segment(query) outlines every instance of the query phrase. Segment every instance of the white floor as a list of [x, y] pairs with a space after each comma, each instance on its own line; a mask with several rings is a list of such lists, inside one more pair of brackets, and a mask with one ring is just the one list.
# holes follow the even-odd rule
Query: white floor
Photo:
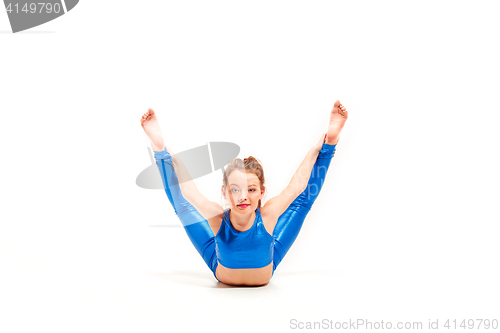
[[[361, 320], [370, 321], [372, 325], [403, 322], [421, 322], [425, 330], [429, 321], [439, 320], [442, 326], [446, 319], [495, 319], [498, 315], [500, 290], [498, 286], [499, 274], [494, 254], [486, 250], [489, 246], [460, 251], [461, 259], [448, 253], [437, 244], [422, 242], [419, 255], [412, 258], [408, 248], [399, 249], [410, 254], [406, 261], [394, 260], [397, 256], [374, 259], [368, 250], [364, 258], [357, 253], [335, 251], [336, 245], [315, 246], [313, 237], [299, 238], [266, 287], [233, 287], [217, 282], [189, 242], [182, 229], [153, 224], [119, 229], [94, 228], [81, 233], [62, 228], [49, 229], [35, 233], [2, 227], [0, 235], [2, 278], [1, 293], [2, 319], [0, 326], [3, 332], [34, 332], [43, 328], [52, 332], [104, 332], [111, 331], [134, 332], [190, 332], [215, 327], [221, 332], [290, 331], [309, 322], [323, 322], [343, 323]], [[467, 253], [482, 254], [484, 258], [471, 258]], [[70, 237], [58, 241], [53, 233]], [[491, 252], [499, 245], [489, 245]], [[380, 248], [371, 251], [381, 253]], [[360, 324], [359, 329], [367, 328]]]

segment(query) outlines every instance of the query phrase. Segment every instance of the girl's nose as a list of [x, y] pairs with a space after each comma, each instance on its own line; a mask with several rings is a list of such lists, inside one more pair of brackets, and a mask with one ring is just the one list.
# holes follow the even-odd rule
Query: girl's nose
[[240, 192], [240, 196], [239, 200], [240, 202], [244, 201], [247, 197], [247, 193], [246, 191], [242, 191]]

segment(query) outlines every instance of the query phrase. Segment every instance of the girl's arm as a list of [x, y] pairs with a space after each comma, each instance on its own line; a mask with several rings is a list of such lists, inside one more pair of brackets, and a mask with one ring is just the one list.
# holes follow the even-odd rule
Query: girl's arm
[[307, 187], [311, 172], [319, 153], [326, 138], [326, 133], [322, 135], [319, 143], [309, 150], [306, 156], [293, 176], [288, 186], [277, 196], [267, 201], [265, 205], [266, 213], [273, 217], [270, 219], [274, 221], [274, 217], [278, 218], [288, 207]]
[[179, 181], [179, 185], [183, 196], [204, 218], [211, 222], [211, 218], [223, 214], [223, 208], [218, 203], [208, 200], [198, 189], [181, 159], [171, 154], [174, 169]]

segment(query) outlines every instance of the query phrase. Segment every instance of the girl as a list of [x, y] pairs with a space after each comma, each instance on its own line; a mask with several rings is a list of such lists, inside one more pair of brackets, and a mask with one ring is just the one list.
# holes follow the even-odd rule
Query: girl
[[263, 169], [258, 160], [251, 156], [242, 160], [237, 158], [225, 168], [221, 190], [223, 196], [229, 203], [229, 209], [225, 210], [217, 203], [210, 201], [199, 192], [180, 159], [175, 157], [164, 143], [155, 112], [151, 108], [141, 117], [141, 124], [150, 140], [167, 195], [184, 228], [192, 242], [219, 282], [231, 285], [240, 285], [255, 286], [268, 284], [275, 270], [297, 237], [305, 218], [321, 189], [341, 131], [348, 116], [346, 108], [337, 99], [332, 109], [327, 133], [323, 134], [319, 142], [311, 148], [286, 188], [277, 196], [269, 200], [262, 207], [261, 202], [265, 192], [265, 181]]

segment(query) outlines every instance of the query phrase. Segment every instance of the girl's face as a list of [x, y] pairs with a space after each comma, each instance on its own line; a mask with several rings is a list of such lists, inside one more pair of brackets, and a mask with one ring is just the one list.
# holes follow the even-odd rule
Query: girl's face
[[259, 200], [261, 200], [265, 192], [265, 188], [261, 188], [259, 178], [253, 173], [248, 173], [237, 170], [234, 170], [228, 177], [228, 184], [226, 188], [222, 187], [224, 198], [230, 203], [230, 207], [233, 212], [245, 214], [247, 213], [251, 213], [257, 209]]

